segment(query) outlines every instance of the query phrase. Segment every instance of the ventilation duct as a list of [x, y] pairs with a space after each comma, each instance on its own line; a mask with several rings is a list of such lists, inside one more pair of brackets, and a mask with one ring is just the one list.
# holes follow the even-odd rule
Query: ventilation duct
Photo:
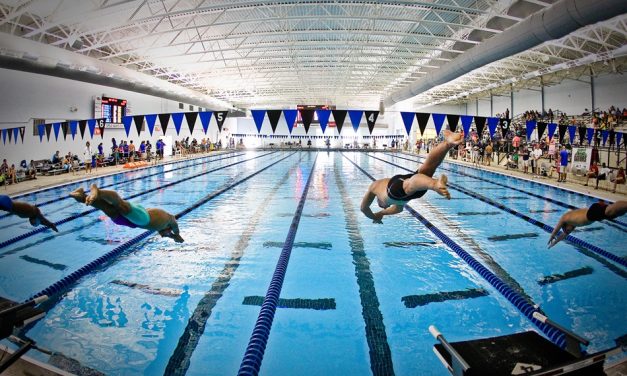
[[413, 83], [409, 87], [396, 91], [383, 100], [386, 107], [415, 96], [437, 86], [451, 81], [475, 69], [507, 57], [527, 50], [547, 41], [561, 38], [580, 28], [621, 15], [627, 12], [627, 0], [561, 0], [545, 10], [533, 14], [516, 25], [468, 50], [425, 78]]

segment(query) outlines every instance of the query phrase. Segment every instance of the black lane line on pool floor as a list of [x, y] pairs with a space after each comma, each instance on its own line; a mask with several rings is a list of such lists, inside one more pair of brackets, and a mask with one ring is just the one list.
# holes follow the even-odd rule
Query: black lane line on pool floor
[[[293, 244], [293, 248], [308, 248], [313, 249], [332, 250], [332, 243], [326, 242], [296, 242]], [[263, 242], [263, 246], [267, 248], [284, 248], [284, 242], [271, 241]]]
[[[196, 174], [149, 189], [123, 198], [123, 200], [129, 200], [133, 198], [144, 196], [150, 193], [179, 184], [186, 181], [220, 170], [255, 159], [276, 153], [272, 152], [222, 166]], [[45, 226], [40, 226], [35, 229], [4, 241], [0, 243], [0, 249], [45, 231], [53, 231]], [[97, 208], [92, 208], [76, 214], [71, 215], [61, 220], [54, 222], [57, 227], [61, 225], [95, 212], [99, 211]], [[76, 205], [81, 205], [78, 201]]]
[[[199, 159], [206, 159], [205, 161], [178, 168], [172, 170], [159, 172], [129, 179], [122, 181], [103, 185], [102, 188], [119, 185], [149, 177], [198, 165], [213, 161], [213, 159], [209, 160], [208, 159], [213, 157], [228, 156], [224, 158], [214, 159], [219, 160], [235, 157], [246, 153], [241, 153], [233, 156], [234, 152], [230, 152], [228, 153], [222, 153], [211, 156], [206, 156], [190, 159], [173, 161], [157, 165], [153, 165], [142, 168], [125, 171], [78, 180], [69, 182], [62, 184], [49, 187], [34, 191], [12, 196], [12, 199], [17, 199], [41, 193], [52, 190], [61, 189], [76, 184], [80, 184], [94, 182], [100, 180], [100, 182], [106, 178], [136, 172], [153, 169], [169, 165], [179, 164], [187, 162], [195, 161]], [[36, 202], [30, 203], [39, 207], [44, 206], [59, 200], [59, 198], [49, 200], [38, 203]], [[10, 216], [12, 214], [5, 214], [0, 215], [0, 219]]]
[[[602, 263], [615, 273], [625, 278], [627, 272], [610, 263], [609, 260], [627, 268], [627, 260], [623, 258], [594, 245], [570, 235], [565, 239], [578, 250], [582, 248], [586, 249], [588, 253], [581, 252], [587, 255], [591, 253], [596, 254], [595, 260], [605, 259]], [[454, 189], [497, 208], [505, 212], [513, 215], [549, 233], [553, 232], [553, 227], [527, 216], [509, 207], [499, 204], [488, 198], [475, 192], [471, 191], [453, 183], [449, 183], [449, 187]], [[383, 162], [408, 171], [414, 171], [407, 168], [386, 160], [367, 154], [370, 157], [379, 160]]]
[[538, 284], [542, 286], [560, 281], [567, 279], [574, 278], [581, 276], [588, 275], [593, 273], [593, 268], [589, 266], [585, 267], [566, 272], [562, 274], [555, 274], [548, 276], [543, 277], [542, 279], [538, 280]]
[[[558, 200], [546, 197], [538, 194], [514, 187], [482, 177], [474, 176], [464, 172], [450, 169], [441, 166], [438, 168], [463, 176], [470, 177], [522, 193], [526, 194], [533, 197], [539, 198], [565, 208], [572, 209], [579, 209], [572, 205], [564, 203]], [[546, 188], [552, 188], [569, 194], [573, 193], [584, 197], [588, 199], [593, 197], [578, 192], [568, 191], [557, 187], [528, 180], [521, 179], [513, 176], [506, 175], [491, 171], [478, 169], [473, 167], [472, 169], [489, 173], [505, 176], [510, 178], [535, 184], [539, 184]], [[605, 224], [627, 233], [627, 224], [617, 219], [613, 219], [611, 220], [605, 220]], [[399, 156], [395, 154], [385, 153], [395, 158], [403, 159], [409, 161], [420, 163], [418, 160]], [[458, 168], [467, 167], [472, 168], [468, 166], [461, 166], [451, 161], [444, 161]], [[416, 156], [421, 159], [425, 159], [427, 157], [420, 156]]]
[[[303, 309], [322, 310], [336, 310], [336, 303], [334, 298], [305, 299], [301, 298], [287, 299], [279, 298], [277, 308]], [[264, 296], [246, 296], [241, 304], [246, 305], [262, 306], [264, 300]]]
[[[285, 174], [273, 187], [254, 213], [247, 222], [247, 226], [243, 230], [222, 270], [215, 279], [210, 288], [199, 301], [173, 351], [165, 369], [165, 375], [185, 375], [189, 367], [191, 358], [204, 332], [207, 322], [211, 316], [214, 308], [230, 284], [231, 280], [238, 268], [252, 237], [254, 236], [261, 219], [266, 215], [266, 209], [278, 191], [288, 180], [295, 167], [291, 167]], [[297, 165], [302, 159], [302, 154], [296, 163]]]
[[457, 291], [442, 292], [431, 294], [402, 296], [401, 301], [405, 304], [406, 308], [415, 308], [419, 306], [424, 306], [431, 303], [445, 302], [451, 300], [460, 300], [469, 299], [487, 296], [490, 294], [484, 289], [469, 288], [469, 289]]
[[374, 281], [369, 259], [366, 253], [363, 238], [361, 234], [355, 209], [351, 201], [351, 196], [344, 184], [337, 168], [334, 168], [336, 184], [342, 201], [345, 220], [345, 228], [347, 232], [356, 275], [362, 309], [362, 315], [365, 323], [366, 339], [369, 349], [371, 369], [374, 376], [394, 375], [394, 371], [391, 352], [388, 342], [384, 321], [375, 287]]
[[[488, 283], [513, 305], [528, 319], [537, 327], [553, 342], [559, 346], [565, 346], [565, 334], [557, 328], [548, 325], [539, 321], [533, 317], [533, 313], [542, 311], [538, 307], [532, 305], [488, 269], [480, 263], [471, 255], [445, 234], [436, 226], [429, 221], [410, 206], [407, 204], [403, 207], [430, 231], [441, 240]], [[356, 163], [349, 158], [342, 154], [346, 159], [365, 175], [373, 181], [377, 180]]]
[[278, 260], [256, 321], [237, 375], [257, 375], [262, 364], [268, 339], [271, 331], [278, 302], [289, 263], [293, 244], [295, 239], [304, 207], [314, 174], [317, 159], [319, 154], [316, 153], [309, 175], [305, 184], [297, 207], [286, 237], [285, 243]]
[[[42, 290], [32, 295], [25, 302], [44, 295], [51, 297], [49, 300], [39, 306], [46, 311], [55, 306], [58, 301], [62, 298], [62, 293], [68, 289], [82, 277], [95, 271], [103, 268], [114, 263], [116, 258], [122, 254], [127, 253], [131, 248], [135, 246], [134, 250], [138, 249], [137, 244], [150, 236], [155, 234], [155, 231], [147, 230], [141, 234], [127, 241], [110, 251]], [[225, 187], [206, 195], [187, 208], [175, 215], [177, 220], [194, 210], [254, 177], [270, 168], [287, 159], [297, 153], [292, 153], [287, 156], [279, 159], [241, 179]], [[27, 331], [28, 327], [24, 327], [23, 332]]]

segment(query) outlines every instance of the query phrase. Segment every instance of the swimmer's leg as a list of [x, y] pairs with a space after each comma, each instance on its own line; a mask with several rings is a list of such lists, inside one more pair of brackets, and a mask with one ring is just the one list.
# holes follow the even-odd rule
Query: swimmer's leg
[[96, 184], [92, 184], [90, 188], [90, 194], [86, 198], [86, 203], [93, 206], [94, 203], [100, 200], [104, 201], [110, 205], [121, 214], [125, 215], [131, 212], [131, 207], [128, 202], [124, 200], [120, 197], [118, 193], [112, 190], [102, 190], [97, 187]]
[[462, 142], [464, 138], [464, 133], [454, 133], [448, 130], [444, 130], [445, 141], [439, 144], [434, 148], [431, 151], [428, 155], [425, 161], [419, 169], [418, 172], [429, 177], [433, 176], [437, 167], [441, 164], [449, 150]]
[[433, 190], [439, 194], [449, 199], [450, 199], [450, 194], [447, 188], [447, 176], [442, 174], [438, 180], [437, 180], [430, 177], [421, 173], [413, 175], [410, 179], [405, 180], [403, 183], [403, 189], [407, 195], [411, 195], [416, 192], [422, 191]]

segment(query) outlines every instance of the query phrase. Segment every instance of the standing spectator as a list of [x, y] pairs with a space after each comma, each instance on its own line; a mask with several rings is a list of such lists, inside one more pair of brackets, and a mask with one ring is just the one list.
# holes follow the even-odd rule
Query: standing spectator
[[528, 149], [527, 147], [523, 147], [522, 150], [523, 168], [523, 172], [528, 174], [530, 154]]
[[492, 142], [489, 142], [485, 149], [485, 161], [487, 166], [489, 166], [491, 165], [493, 150]]
[[146, 157], [146, 146], [145, 141], [140, 142], [139, 153], [140, 160], [145, 159]]
[[542, 156], [542, 151], [539, 144], [536, 144], [534, 149], [533, 152], [533, 173], [536, 175], [540, 176], [540, 159]]
[[132, 162], [134, 161], [135, 154], [135, 150], [136, 150], [132, 140], [131, 140], [129, 145], [128, 146], [129, 161]]
[[89, 141], [86, 141], [86, 146], [83, 152], [83, 159], [85, 166], [86, 174], [91, 173], [92, 171], [92, 157], [93, 153]]
[[104, 158], [104, 153], [103, 142], [99, 143], [98, 148], [97, 146], [98, 152], [98, 158], [100, 159]]
[[563, 144], [561, 152], [560, 153], [560, 172], [558, 182], [566, 182], [567, 174], [566, 167], [567, 169], [568, 163], [568, 151], [567, 151], [565, 146]]

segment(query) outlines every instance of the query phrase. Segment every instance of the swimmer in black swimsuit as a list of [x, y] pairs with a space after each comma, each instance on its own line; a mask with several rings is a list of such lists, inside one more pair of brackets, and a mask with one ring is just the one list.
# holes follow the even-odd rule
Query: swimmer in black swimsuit
[[[626, 213], [627, 211], [627, 201], [618, 201], [612, 204], [608, 205], [601, 201], [593, 204], [588, 208], [576, 209], [569, 211], [563, 215], [554, 229], [550, 237], [548, 244], [549, 249], [565, 238], [577, 227], [589, 225], [595, 221], [600, 221], [606, 219], [613, 219]], [[562, 232], [559, 232], [561, 228]]]
[[41, 224], [57, 232], [59, 232], [55, 225], [44, 217], [39, 209], [35, 206], [24, 202], [14, 201], [7, 195], [0, 195], [0, 209], [16, 215], [22, 218], [28, 218], [31, 225], [36, 226]]
[[[438, 180], [432, 178], [436, 169], [441, 163], [450, 149], [462, 143], [464, 139], [464, 133], [455, 133], [445, 130], [444, 132], [445, 140], [432, 150], [420, 168], [414, 174], [396, 175], [391, 178], [380, 179], [371, 184], [361, 203], [361, 211], [375, 223], [382, 223], [383, 216], [401, 213], [404, 205], [410, 200], [422, 197], [430, 189], [447, 198], [451, 198], [447, 188], [447, 176], [442, 174]], [[383, 210], [373, 214], [370, 206], [376, 197], [378, 204]]]

